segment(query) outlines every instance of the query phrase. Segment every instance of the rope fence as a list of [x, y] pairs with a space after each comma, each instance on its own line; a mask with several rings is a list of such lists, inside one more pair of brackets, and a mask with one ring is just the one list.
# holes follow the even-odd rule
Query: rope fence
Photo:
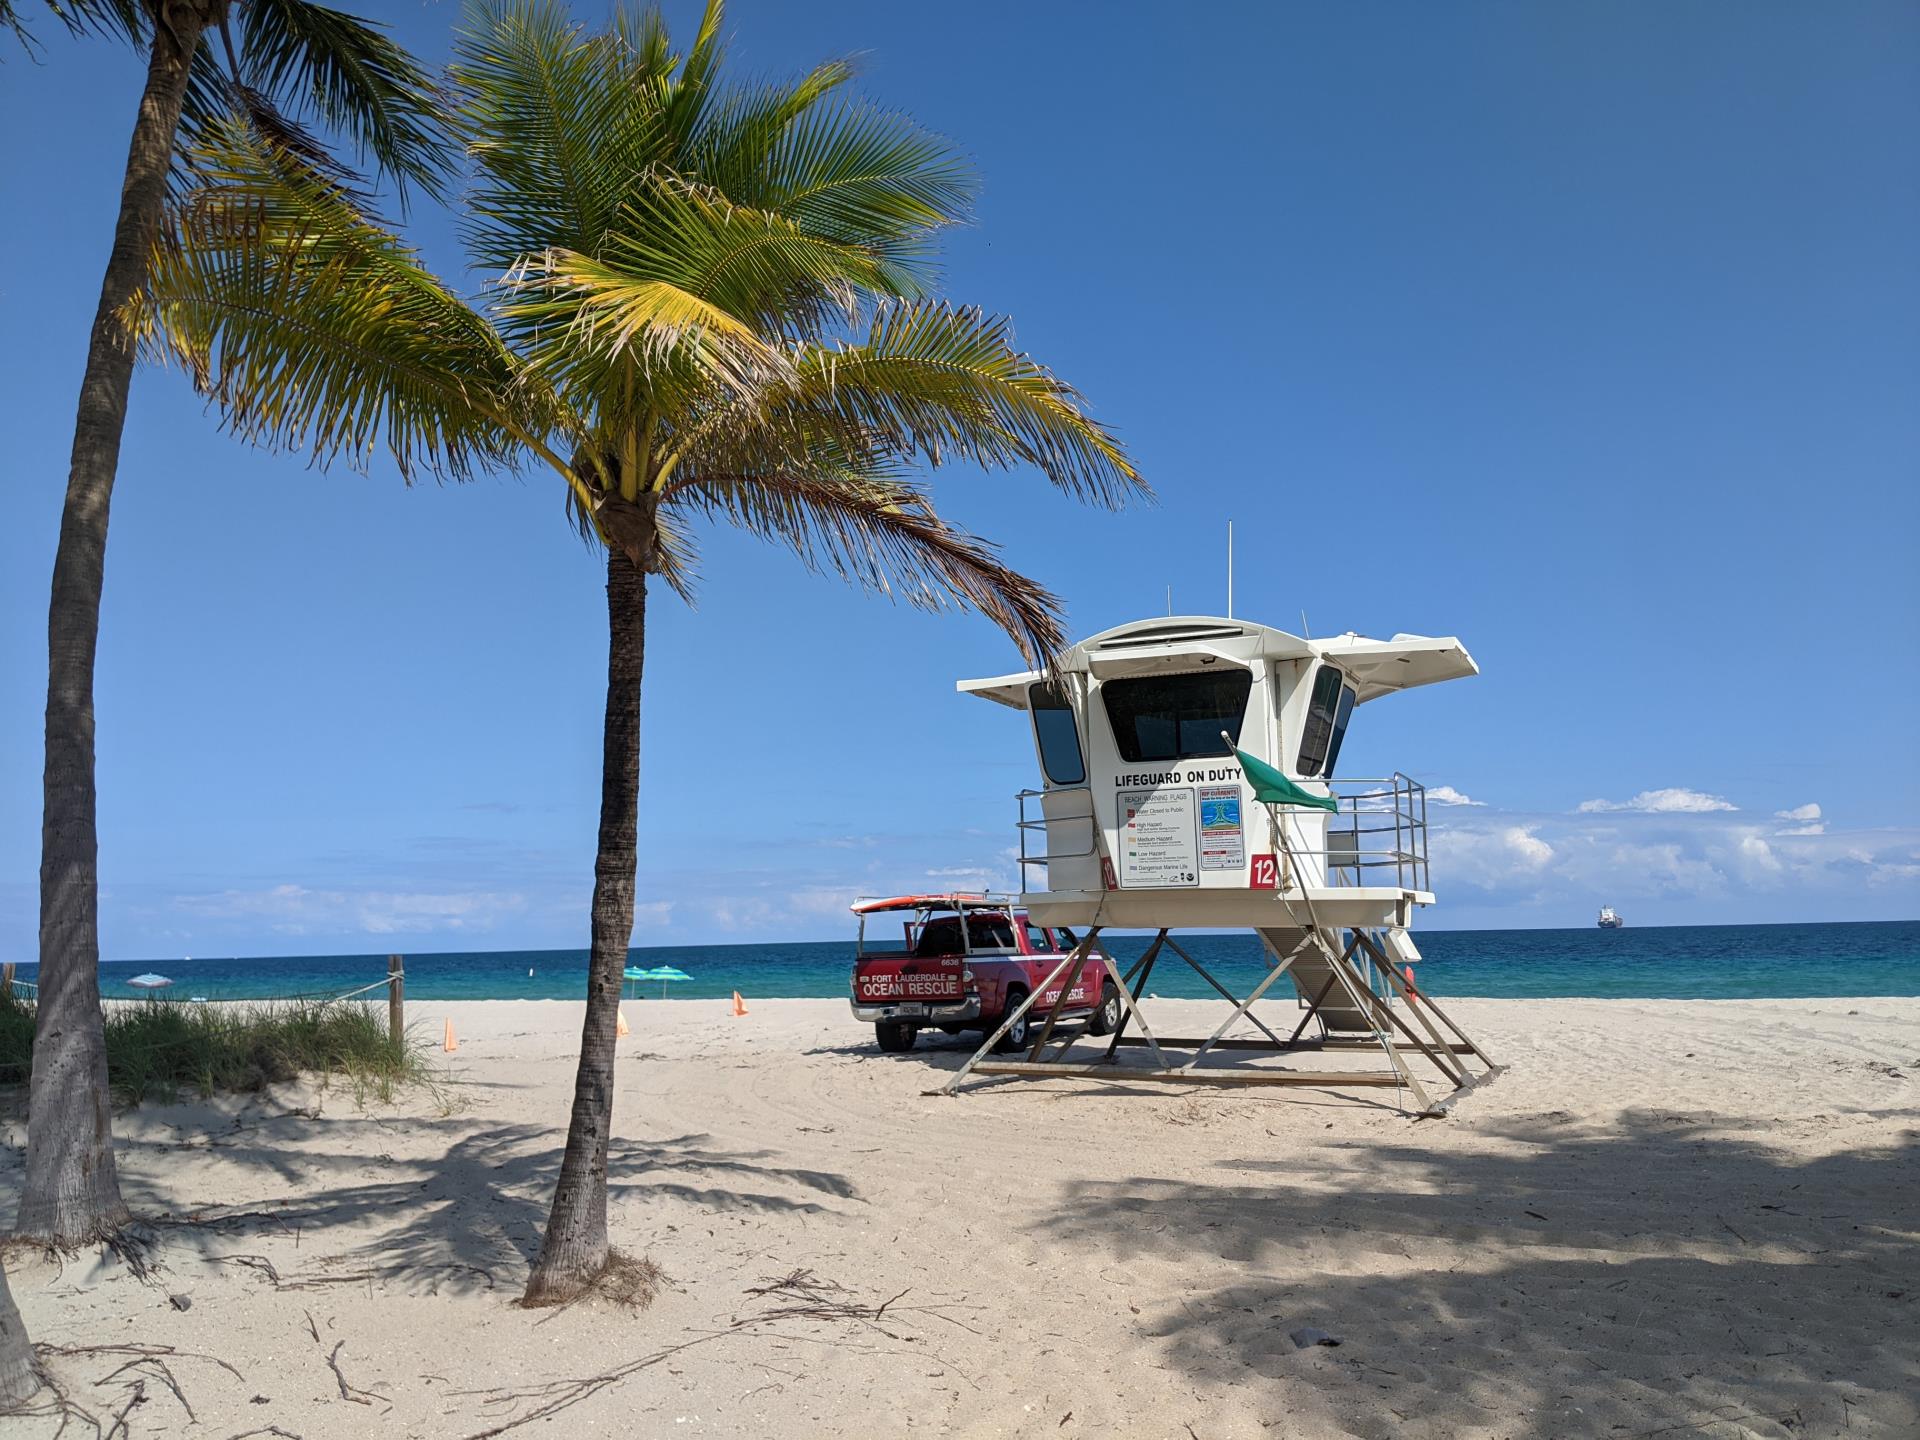
[[[401, 955], [389, 955], [388, 972], [384, 978], [341, 994], [332, 996], [298, 995], [277, 997], [282, 1000], [311, 1000], [321, 1005], [330, 1005], [383, 989], [388, 992], [390, 1038], [396, 1047], [402, 1044], [405, 1031], [404, 1004], [404, 965]], [[0, 963], [0, 997], [10, 996], [17, 992], [25, 992], [37, 1001], [39, 987], [36, 983], [17, 978], [15, 962]]]

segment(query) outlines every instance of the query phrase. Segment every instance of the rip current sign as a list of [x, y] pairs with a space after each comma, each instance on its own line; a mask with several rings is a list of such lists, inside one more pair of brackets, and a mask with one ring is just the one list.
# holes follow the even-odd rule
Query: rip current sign
[[1120, 885], [1124, 889], [1189, 887], [1199, 885], [1200, 851], [1197, 835], [1195, 793], [1193, 787], [1162, 787], [1149, 790], [1121, 790], [1117, 792]]
[[1241, 870], [1245, 864], [1240, 786], [1236, 785], [1198, 786], [1200, 849], [1200, 865], [1203, 870]]

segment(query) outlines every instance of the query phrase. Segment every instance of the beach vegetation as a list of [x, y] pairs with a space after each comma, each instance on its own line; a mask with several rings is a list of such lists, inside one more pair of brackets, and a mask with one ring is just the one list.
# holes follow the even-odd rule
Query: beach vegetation
[[[116, 221], [86, 353], [49, 604], [39, 945], [41, 990], [26, 1172], [16, 1220], [19, 1233], [65, 1246], [111, 1237], [128, 1219], [112, 1151], [102, 1019], [98, 996], [98, 896], [94, 681], [109, 516], [135, 359], [129, 312], [145, 288], [155, 239], [162, 233], [170, 197], [199, 183], [196, 160], [213, 134], [244, 134], [274, 149], [288, 168], [347, 188], [361, 183], [335, 149], [373, 167], [402, 197], [410, 187], [438, 190], [446, 153], [432, 100], [433, 80], [380, 27], [310, 0], [47, 0], [44, 11], [74, 31], [118, 36], [145, 56], [146, 76], [132, 131]], [[0, 0], [0, 24], [37, 50], [24, 4]]]
[[195, 159], [204, 182], [178, 206], [138, 314], [144, 341], [179, 361], [243, 439], [301, 451], [317, 466], [387, 453], [406, 477], [542, 467], [557, 476], [571, 522], [605, 560], [608, 663], [588, 994], [566, 1149], [527, 1302], [558, 1303], [582, 1294], [608, 1268], [607, 1177], [619, 994], [634, 925], [642, 679], [649, 590], [694, 597], [702, 525], [742, 528], [825, 572], [928, 609], [969, 608], [995, 621], [1036, 664], [1063, 644], [1058, 602], [1043, 586], [1003, 564], [992, 544], [943, 520], [916, 470], [949, 462], [1034, 471], [1067, 495], [1114, 506], [1146, 492], [1128, 455], [1062, 379], [1016, 347], [1008, 321], [939, 297], [932, 265], [936, 233], [966, 216], [973, 181], [954, 148], [898, 114], [847, 97], [851, 66], [831, 60], [784, 84], [723, 82], [722, 6], [710, 2], [688, 47], [678, 51], [658, 13], [619, 11], [603, 30], [578, 26], [561, 5], [531, 1], [470, 8], [447, 79], [447, 120], [473, 164], [462, 220], [470, 262], [492, 285], [476, 306], [427, 269], [413, 247], [355, 196], [255, 129], [229, 125]]
[[[111, 1096], [121, 1104], [252, 1092], [305, 1077], [346, 1083], [357, 1099], [391, 1100], [399, 1087], [433, 1081], [424, 1043], [408, 1035], [395, 1045], [384, 1008], [359, 1003], [300, 1000], [190, 1004], [155, 998], [105, 1007], [104, 1039]], [[35, 1002], [11, 994], [0, 996], [0, 1086], [26, 1084], [31, 1071], [35, 1036]]]

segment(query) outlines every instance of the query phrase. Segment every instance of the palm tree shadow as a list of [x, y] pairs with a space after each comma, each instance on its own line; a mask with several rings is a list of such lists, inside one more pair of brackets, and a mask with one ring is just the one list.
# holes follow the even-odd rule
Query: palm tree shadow
[[[1364, 1435], [1506, 1431], [1523, 1415], [1525, 1434], [1638, 1434], [1734, 1421], [1755, 1433], [1920, 1433], [1920, 1146], [1911, 1129], [1895, 1147], [1834, 1153], [1807, 1161], [1674, 1115], [1632, 1111], [1615, 1126], [1513, 1125], [1500, 1153], [1459, 1153], [1421, 1138], [1225, 1164], [1250, 1179], [1227, 1185], [1145, 1178], [1082, 1181], [1030, 1228], [1065, 1245], [1099, 1235], [1113, 1280], [1139, 1268], [1151, 1278], [1131, 1299], [1174, 1366], [1221, 1383], [1308, 1377], [1325, 1426]], [[1341, 1336], [1339, 1348], [1297, 1346], [1290, 1335], [1305, 1326]]]
[[[206, 1189], [203, 1175], [175, 1182], [163, 1156], [181, 1147], [145, 1138], [122, 1140], [122, 1186], [135, 1213], [155, 1217], [168, 1242], [212, 1263], [246, 1250], [254, 1240], [292, 1237], [326, 1258], [309, 1263], [296, 1248], [274, 1262], [279, 1275], [255, 1267], [265, 1280], [286, 1289], [370, 1283], [413, 1294], [518, 1288], [540, 1243], [560, 1163], [559, 1137], [548, 1125], [484, 1123], [470, 1118], [406, 1119], [282, 1117], [206, 1142], [237, 1175], [222, 1178], [225, 1192], [264, 1197], [226, 1207], [192, 1208]], [[727, 1149], [707, 1135], [692, 1134], [657, 1140], [614, 1139], [609, 1150], [609, 1196], [617, 1228], [622, 1200], [645, 1198], [654, 1224], [660, 1200], [678, 1201], [703, 1213], [818, 1214], [861, 1200], [851, 1180], [839, 1173], [781, 1165], [770, 1151]]]

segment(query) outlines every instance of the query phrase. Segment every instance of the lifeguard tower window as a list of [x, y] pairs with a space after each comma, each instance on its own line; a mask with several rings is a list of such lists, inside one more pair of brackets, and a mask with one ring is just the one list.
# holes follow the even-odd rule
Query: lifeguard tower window
[[1055, 686], [1039, 683], [1029, 688], [1029, 704], [1046, 778], [1055, 785], [1080, 785], [1086, 779], [1084, 759], [1072, 712]]
[[1108, 680], [1101, 688], [1107, 713], [1122, 759], [1131, 763], [1223, 756], [1230, 752], [1220, 737], [1223, 730], [1238, 741], [1253, 677], [1248, 670], [1234, 666], [1201, 672]]
[[1316, 676], [1304, 728], [1297, 769], [1301, 778], [1330, 777], [1333, 773], [1356, 698], [1356, 691], [1345, 683], [1345, 677], [1333, 666], [1323, 666]]
[[1356, 702], [1356, 691], [1351, 685], [1342, 686], [1340, 699], [1335, 714], [1333, 729], [1323, 773], [1324, 777], [1331, 778], [1334, 774], [1353, 708]]

